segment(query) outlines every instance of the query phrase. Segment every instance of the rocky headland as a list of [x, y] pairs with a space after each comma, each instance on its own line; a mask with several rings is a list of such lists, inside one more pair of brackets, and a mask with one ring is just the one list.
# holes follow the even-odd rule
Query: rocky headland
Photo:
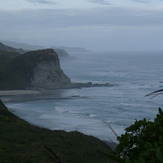
[[[71, 80], [63, 71], [60, 66], [60, 63], [59, 58], [57, 53], [61, 53], [61, 52], [65, 54], [64, 51], [59, 50], [58, 49], [56, 53], [53, 49], [41, 49], [43, 50], [38, 50], [27, 52], [23, 54], [13, 51], [14, 52], [9, 51], [9, 52], [0, 51], [1, 66], [0, 67], [0, 90], [8, 90], [29, 89], [52, 89], [71, 88], [75, 88], [102, 87], [107, 87], [114, 86], [113, 84], [107, 83], [94, 83], [90, 82], [84, 83], [75, 83], [71, 82]], [[2, 44], [2, 49], [13, 49]]]
[[[70, 163], [82, 162], [80, 163], [95, 162], [99, 163], [114, 162], [100, 153], [102, 152], [111, 153], [112, 151], [110, 147], [98, 139], [91, 136], [87, 136], [78, 132], [53, 131], [31, 125], [25, 121], [16, 116], [8, 110], [0, 99], [0, 126], [1, 130], [0, 135], [0, 144], [1, 162], [34, 162], [49, 162], [63, 163], [64, 162]], [[11, 97], [16, 95], [18, 99], [28, 99], [28, 97], [34, 99], [39, 97], [45, 99], [45, 90], [52, 90], [52, 95], [58, 91], [53, 91], [53, 89], [71, 88], [75, 88], [107, 86], [112, 86], [108, 83], [104, 84], [95, 84], [91, 82], [85, 83], [73, 83], [67, 75], [66, 76], [60, 66], [58, 55], [53, 49], [47, 49], [31, 51], [23, 54], [17, 50], [12, 51], [12, 48], [6, 47], [2, 44], [0, 48], [0, 97], [5, 97], [4, 99], [9, 102]], [[43, 94], [41, 94], [40, 90], [43, 90]]]
[[0, 75], [1, 76], [0, 81], [0, 89], [22, 89], [43, 88], [59, 88], [68, 87], [71, 85], [71, 81], [69, 77], [66, 76], [60, 67], [58, 56], [54, 50], [52, 49], [43, 49], [45, 50], [40, 50], [28, 52], [10, 59], [7, 64], [4, 65], [5, 72], [4, 70]]

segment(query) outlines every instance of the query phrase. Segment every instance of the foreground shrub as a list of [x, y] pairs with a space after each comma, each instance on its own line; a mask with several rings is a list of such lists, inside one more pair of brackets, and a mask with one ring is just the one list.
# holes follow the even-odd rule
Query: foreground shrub
[[162, 163], [163, 161], [163, 111], [159, 107], [159, 112], [153, 122], [148, 120], [144, 118], [143, 120], [136, 120], [134, 124], [133, 124], [124, 130], [126, 130], [125, 134], [123, 134], [119, 137], [117, 138], [119, 142], [114, 152], [114, 155], [109, 157], [114, 158], [119, 162], [131, 163], [129, 162], [137, 163]]

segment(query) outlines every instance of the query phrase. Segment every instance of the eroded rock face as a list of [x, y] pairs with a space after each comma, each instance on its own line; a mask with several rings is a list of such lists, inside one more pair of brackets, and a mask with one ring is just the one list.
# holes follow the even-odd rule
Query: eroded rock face
[[50, 49], [45, 49], [47, 50], [41, 50], [35, 51], [35, 55], [37, 55], [37, 58], [33, 72], [33, 76], [31, 79], [31, 83], [32, 87], [36, 87], [51, 88], [57, 88], [66, 87], [70, 85], [71, 83], [70, 78], [66, 76], [60, 67], [60, 65], [58, 57], [54, 50]]
[[70, 78], [66, 76], [60, 67], [58, 56], [54, 51], [53, 49], [45, 49], [43, 50], [31, 51], [17, 57], [16, 57], [9, 62], [11, 63], [6, 64], [5, 70], [4, 72], [0, 74], [0, 89], [21, 89], [42, 88], [66, 88], [70, 86], [71, 84]]
[[64, 74], [60, 67], [61, 66], [56, 65], [53, 61], [43, 61], [39, 63], [38, 63], [35, 68], [34, 73], [33, 79], [31, 80], [33, 88], [34, 87], [65, 87], [71, 83], [69, 78]]

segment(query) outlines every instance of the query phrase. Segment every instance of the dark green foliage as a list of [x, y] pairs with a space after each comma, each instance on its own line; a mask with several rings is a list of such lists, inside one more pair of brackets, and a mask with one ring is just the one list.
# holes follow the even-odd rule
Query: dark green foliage
[[7, 84], [10, 85], [12, 85], [10, 84], [14, 82], [13, 81], [10, 77], [9, 73], [11, 66], [12, 59], [13, 61], [16, 57], [20, 56], [20, 54], [15, 52], [1, 51], [0, 52], [0, 89], [5, 89], [6, 86], [7, 88]]
[[5, 70], [7, 66], [11, 61], [12, 60], [20, 55], [19, 53], [14, 52], [0, 51], [0, 73], [1, 73]]
[[130, 127], [126, 128], [126, 133], [121, 135], [118, 139], [119, 143], [115, 150], [115, 155], [116, 157], [121, 159], [119, 162], [131, 163], [129, 162], [137, 163], [162, 163], [163, 161], [163, 112], [159, 107], [159, 112], [153, 122], [146, 119], [141, 120], [137, 121], [132, 125]]
[[110, 148], [106, 144], [99, 140], [95, 138], [90, 136], [86, 136], [80, 133], [76, 132], [72, 132], [68, 133], [64, 131], [53, 131], [33, 126], [22, 120], [17, 117], [8, 111], [0, 100], [0, 163], [18, 163], [16, 162], [24, 163], [60, 163], [111, 163], [114, 161], [107, 160], [109, 159], [97, 151], [104, 151], [110, 154]]
[[32, 71], [35, 65], [34, 62], [37, 59], [32, 58], [31, 55], [28, 56], [24, 54], [25, 55], [20, 55], [19, 53], [9, 52], [2, 52], [1, 50], [0, 55], [0, 65], [1, 63], [0, 70], [0, 89], [22, 89], [27, 88], [31, 86], [31, 78], [33, 75], [33, 71]]

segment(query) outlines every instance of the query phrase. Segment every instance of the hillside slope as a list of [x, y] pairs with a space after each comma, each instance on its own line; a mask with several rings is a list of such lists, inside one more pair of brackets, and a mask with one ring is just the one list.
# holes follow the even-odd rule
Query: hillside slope
[[0, 51], [4, 51], [13, 52], [17, 52], [21, 54], [24, 53], [24, 50], [20, 48], [19, 49], [8, 46], [4, 44], [0, 43]]
[[101, 141], [93, 137], [84, 135], [80, 133], [76, 132], [69, 132], [69, 133], [62, 131], [53, 131], [33, 126], [14, 115], [10, 112], [7, 109], [4, 105], [0, 99], [0, 130], [1, 128], [0, 137], [0, 153], [1, 163], [15, 163], [19, 162], [24, 163], [28, 162], [29, 163], [52, 163], [50, 162], [57, 163], [113, 163], [109, 159], [98, 152], [101, 151], [110, 152], [110, 148], [105, 144]]

